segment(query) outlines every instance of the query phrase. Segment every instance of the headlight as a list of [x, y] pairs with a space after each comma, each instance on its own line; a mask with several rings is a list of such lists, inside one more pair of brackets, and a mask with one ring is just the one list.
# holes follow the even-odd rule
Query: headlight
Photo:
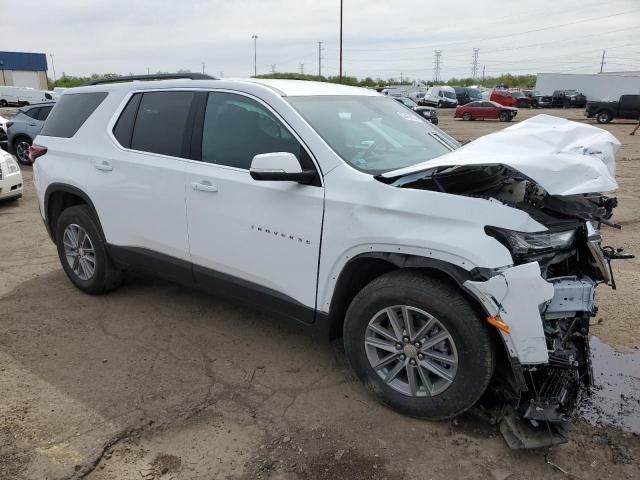
[[14, 175], [20, 173], [20, 170], [18, 164], [14, 158], [8, 155], [5, 159], [7, 168], [7, 172], [6, 176]]
[[529, 254], [543, 253], [556, 250], [561, 250], [570, 248], [574, 243], [577, 230], [569, 230], [553, 232], [549, 231], [529, 233], [497, 228], [489, 226], [484, 228], [487, 234], [495, 238], [508, 248], [513, 255], [518, 256]]

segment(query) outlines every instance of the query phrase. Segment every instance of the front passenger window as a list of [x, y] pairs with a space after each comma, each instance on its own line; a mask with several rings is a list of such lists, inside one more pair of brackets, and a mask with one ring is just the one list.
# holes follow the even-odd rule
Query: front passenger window
[[209, 94], [205, 113], [202, 138], [202, 161], [244, 169], [249, 169], [254, 156], [261, 153], [284, 152], [293, 153], [300, 161], [301, 155], [301, 146], [282, 123], [267, 109], [259, 103], [242, 95], [221, 92]]

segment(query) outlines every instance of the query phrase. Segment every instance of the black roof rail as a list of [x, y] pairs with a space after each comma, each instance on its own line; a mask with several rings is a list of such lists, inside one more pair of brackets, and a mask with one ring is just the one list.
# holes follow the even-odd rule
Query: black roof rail
[[208, 80], [217, 80], [217, 78], [203, 73], [162, 73], [160, 74], [137, 75], [127, 76], [106, 77], [93, 80], [85, 84], [85, 86], [97, 85], [104, 84], [121, 82], [138, 81], [165, 80], [174, 79]]

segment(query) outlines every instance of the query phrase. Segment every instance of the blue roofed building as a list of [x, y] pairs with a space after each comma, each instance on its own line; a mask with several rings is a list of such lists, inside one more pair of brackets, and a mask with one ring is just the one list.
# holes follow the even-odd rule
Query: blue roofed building
[[42, 53], [10, 52], [4, 51], [0, 51], [0, 86], [14, 86], [31, 87], [40, 90], [47, 90], [47, 73], [48, 67], [46, 54]]

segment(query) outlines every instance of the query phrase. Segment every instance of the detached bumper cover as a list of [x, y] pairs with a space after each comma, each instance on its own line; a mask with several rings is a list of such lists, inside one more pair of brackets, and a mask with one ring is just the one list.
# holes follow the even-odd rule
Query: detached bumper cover
[[554, 298], [554, 285], [544, 280], [540, 274], [540, 268], [537, 262], [533, 262], [505, 269], [485, 282], [467, 281], [462, 285], [479, 300], [490, 315], [497, 316], [509, 327], [509, 333], [500, 331], [510, 356], [518, 358], [521, 364], [547, 364], [549, 359], [542, 319], [540, 313], [540, 307]]

